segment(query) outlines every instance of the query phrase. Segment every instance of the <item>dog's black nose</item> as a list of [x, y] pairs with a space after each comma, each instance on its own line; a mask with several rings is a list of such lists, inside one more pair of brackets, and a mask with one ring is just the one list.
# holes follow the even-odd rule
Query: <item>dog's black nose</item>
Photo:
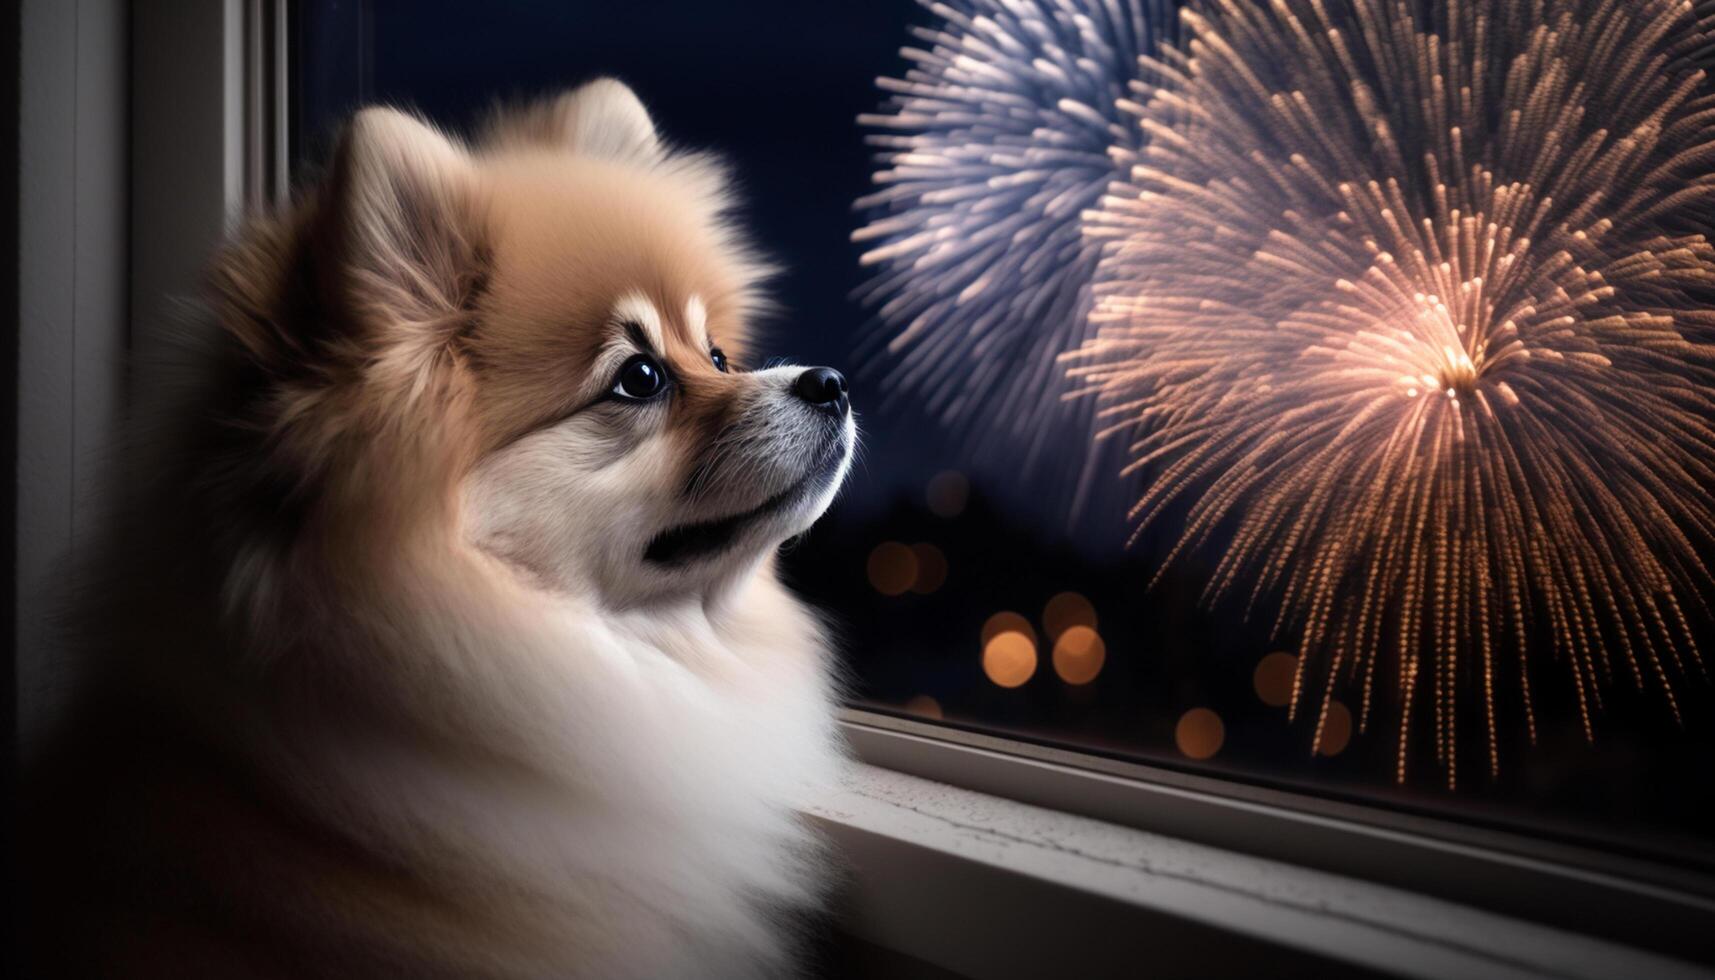
[[836, 416], [843, 417], [849, 409], [848, 388], [845, 378], [839, 372], [827, 367], [816, 367], [805, 370], [798, 378], [794, 386], [795, 393], [809, 404]]

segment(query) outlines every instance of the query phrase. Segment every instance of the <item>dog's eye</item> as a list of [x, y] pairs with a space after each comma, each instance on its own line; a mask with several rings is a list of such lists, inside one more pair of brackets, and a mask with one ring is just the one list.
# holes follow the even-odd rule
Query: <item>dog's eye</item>
[[711, 359], [715, 367], [720, 371], [724, 373], [729, 371], [729, 365], [727, 357], [719, 347], [713, 347], [710, 352]]
[[661, 366], [652, 358], [646, 355], [636, 355], [629, 359], [619, 370], [611, 392], [619, 397], [635, 400], [642, 400], [650, 398], [661, 392], [665, 386], [665, 374]]

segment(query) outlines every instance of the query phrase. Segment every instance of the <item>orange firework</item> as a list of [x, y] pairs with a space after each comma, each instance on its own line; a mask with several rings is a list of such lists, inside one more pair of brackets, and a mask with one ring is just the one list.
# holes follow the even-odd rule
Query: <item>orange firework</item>
[[1110, 430], [1132, 433], [1133, 466], [1152, 477], [1134, 512], [1141, 530], [1169, 513], [1185, 521], [1168, 561], [1221, 544], [1208, 594], [1278, 607], [1275, 630], [1300, 644], [1292, 709], [1317, 711], [1317, 746], [1338, 684], [1362, 688], [1361, 728], [1385, 678], [1400, 709], [1398, 776], [1403, 781], [1414, 712], [1433, 710], [1438, 762], [1455, 782], [1460, 690], [1480, 692], [1489, 772], [1499, 772], [1496, 687], [1516, 682], [1532, 739], [1531, 675], [1545, 649], [1568, 671], [1587, 738], [1611, 676], [1652, 688], [1677, 718], [1682, 679], [1703, 672], [1691, 624], [1708, 621], [1715, 482], [1715, 249], [1703, 232], [1715, 224], [1715, 96], [1696, 63], [1710, 52], [1715, 21], [1693, 0], [1272, 0], [1208, 0], [1183, 13], [1183, 39], [1125, 105], [1143, 131], [1139, 152], [1117, 151], [1130, 175], [1086, 215], [1087, 234], [1103, 242], [1091, 341], [1073, 359], [1073, 374], [1099, 395]]

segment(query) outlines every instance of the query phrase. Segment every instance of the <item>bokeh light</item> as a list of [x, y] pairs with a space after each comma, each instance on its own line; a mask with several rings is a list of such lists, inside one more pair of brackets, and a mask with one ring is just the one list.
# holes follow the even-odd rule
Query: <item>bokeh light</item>
[[1285, 652], [1275, 652], [1267, 655], [1260, 660], [1253, 674], [1253, 686], [1259, 699], [1270, 706], [1283, 707], [1290, 703], [1299, 659], [1295, 655]]
[[1035, 643], [1031, 638], [1023, 633], [1011, 630], [1006, 630], [996, 634], [985, 642], [982, 661], [984, 672], [993, 683], [1004, 688], [1016, 688], [1028, 681], [1035, 674], [1037, 667], [1037, 655]]
[[1050, 641], [1057, 640], [1064, 631], [1075, 626], [1082, 626], [1093, 630], [1097, 625], [1097, 618], [1093, 605], [1082, 595], [1070, 591], [1057, 594], [1046, 602], [1042, 616], [1043, 629]]
[[915, 576], [910, 588], [913, 592], [926, 595], [934, 592], [944, 584], [948, 571], [948, 564], [943, 552], [933, 544], [919, 543], [910, 548], [915, 560]]
[[1075, 625], [1065, 629], [1054, 643], [1052, 660], [1055, 671], [1062, 680], [1069, 684], [1078, 685], [1087, 684], [1094, 680], [1101, 670], [1105, 660], [1105, 643], [1097, 632], [1089, 626]]
[[928, 482], [926, 494], [928, 506], [932, 513], [944, 518], [956, 517], [962, 513], [968, 503], [970, 487], [967, 477], [957, 470], [945, 470], [934, 475]]
[[1322, 733], [1315, 749], [1319, 754], [1332, 757], [1339, 754], [1349, 743], [1353, 728], [1351, 713], [1344, 704], [1336, 700], [1331, 700], [1327, 706], [1327, 712], [1322, 724]]
[[870, 554], [867, 563], [867, 572], [870, 583], [880, 593], [890, 596], [898, 596], [909, 590], [917, 578], [917, 558], [912, 549], [898, 542], [889, 541], [876, 546]]
[[1002, 611], [994, 614], [985, 621], [981, 633], [982, 642], [985, 646], [999, 633], [1010, 631], [1022, 634], [1035, 645], [1035, 629], [1027, 618], [1018, 613], [1010, 611]]
[[1180, 717], [1175, 730], [1175, 740], [1178, 750], [1187, 757], [1194, 760], [1204, 760], [1212, 757], [1218, 752], [1224, 741], [1224, 725], [1219, 715], [1210, 709], [1198, 707], [1188, 710]]
[[908, 700], [904, 705], [905, 710], [911, 713], [936, 720], [941, 720], [944, 716], [943, 710], [939, 702], [933, 697], [926, 695], [916, 695]]

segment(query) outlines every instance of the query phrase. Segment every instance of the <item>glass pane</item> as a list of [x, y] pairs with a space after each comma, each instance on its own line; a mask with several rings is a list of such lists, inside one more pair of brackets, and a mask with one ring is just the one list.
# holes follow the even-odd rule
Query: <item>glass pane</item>
[[1712, 693], [1699, 652], [1715, 649], [1708, 567], [1715, 521], [1715, 256], [1704, 238], [1715, 216], [1711, 83], [1694, 73], [1715, 46], [1679, 2], [1502, 4], [1471, 1], [1202, 6], [1195, 22], [1156, 0], [957, 0], [951, 3], [513, 4], [323, 0], [296, 5], [296, 155], [313, 165], [342, 114], [367, 101], [413, 105], [449, 127], [467, 127], [491, 106], [612, 73], [632, 84], [676, 144], [719, 151], [735, 164], [747, 226], [784, 267], [768, 354], [846, 370], [866, 436], [863, 460], [836, 509], [783, 556], [784, 577], [831, 615], [857, 705], [1175, 767], [1574, 838], [1711, 866]]

